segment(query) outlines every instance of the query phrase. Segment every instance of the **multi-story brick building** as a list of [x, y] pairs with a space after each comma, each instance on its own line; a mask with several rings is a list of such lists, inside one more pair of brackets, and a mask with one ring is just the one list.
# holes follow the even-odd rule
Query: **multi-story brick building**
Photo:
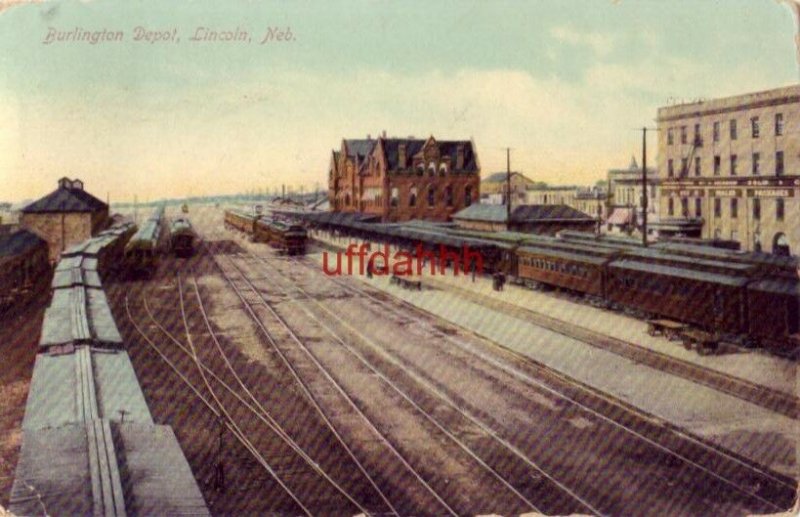
[[800, 98], [800, 86], [791, 86], [756, 93], [660, 108], [658, 112], [658, 169], [662, 182], [660, 210], [660, 231], [697, 237], [738, 240], [745, 250], [760, 250], [776, 253], [795, 253], [800, 243]]
[[21, 210], [20, 226], [36, 234], [48, 243], [50, 261], [56, 261], [62, 251], [74, 244], [84, 241], [106, 227], [109, 222], [109, 206], [85, 191], [83, 183], [80, 179], [71, 180], [65, 177], [58, 181], [58, 188], [46, 196], [28, 205]]
[[360, 212], [377, 215], [386, 223], [419, 219], [446, 221], [456, 212], [478, 201], [480, 193], [480, 166], [473, 142], [467, 140], [455, 141], [438, 141], [432, 136], [425, 140], [412, 138], [388, 138], [384, 135], [375, 139], [352, 140], [344, 139], [339, 150], [332, 151], [329, 170], [329, 199], [332, 212]]

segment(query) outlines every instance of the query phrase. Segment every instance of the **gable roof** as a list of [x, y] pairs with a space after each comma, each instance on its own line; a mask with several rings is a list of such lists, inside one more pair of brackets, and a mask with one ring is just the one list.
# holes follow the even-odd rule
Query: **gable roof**
[[9, 234], [4, 235], [0, 235], [0, 257], [12, 256], [24, 253], [37, 246], [47, 246], [46, 242], [35, 234], [25, 229], [21, 229]]
[[71, 188], [63, 185], [46, 196], [24, 207], [21, 211], [25, 213], [97, 212], [108, 209], [108, 205], [82, 189], [76, 188]]
[[[586, 214], [566, 205], [519, 205], [512, 208], [511, 221], [516, 223], [529, 222], [574, 220], [595, 221], [592, 217]], [[453, 219], [472, 220], [501, 223], [506, 221], [506, 206], [494, 204], [474, 204], [453, 215]]]
[[[432, 138], [425, 139], [407, 138], [390, 138], [380, 137], [376, 139], [345, 139], [344, 144], [347, 154], [347, 158], [358, 161], [361, 168], [366, 167], [367, 158], [378, 147], [382, 152], [388, 171], [406, 170], [411, 169], [412, 162], [411, 158], [420, 152], [428, 142], [437, 147], [441, 158], [448, 157], [454, 170], [457, 159], [459, 147], [463, 146], [464, 156], [463, 167], [458, 171], [471, 172], [478, 172], [479, 168], [476, 154], [471, 141], [466, 140], [438, 141]], [[404, 167], [400, 167], [399, 152], [401, 145], [405, 146], [406, 163]]]

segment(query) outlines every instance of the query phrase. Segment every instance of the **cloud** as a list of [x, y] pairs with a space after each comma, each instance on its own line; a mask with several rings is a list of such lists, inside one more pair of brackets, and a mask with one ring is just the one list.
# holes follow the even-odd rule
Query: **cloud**
[[615, 49], [616, 37], [608, 33], [580, 31], [572, 26], [566, 25], [554, 27], [550, 31], [550, 35], [556, 40], [561, 43], [576, 47], [587, 47], [593, 51], [596, 56], [601, 57], [607, 56]]

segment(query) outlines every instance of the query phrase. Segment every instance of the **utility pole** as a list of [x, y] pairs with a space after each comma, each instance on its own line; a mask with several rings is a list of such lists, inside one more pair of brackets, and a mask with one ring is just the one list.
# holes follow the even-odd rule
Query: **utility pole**
[[648, 200], [647, 181], [647, 143], [646, 139], [648, 129], [657, 130], [657, 128], [652, 128], [642, 127], [642, 191], [642, 242], [644, 247], [648, 247], [647, 234], [647, 221], [649, 198]]
[[642, 216], [642, 232], [643, 246], [647, 247], [648, 243], [647, 234], [647, 218], [648, 204], [647, 181], [646, 141], [647, 128], [643, 126], [642, 130], [643, 134], [642, 147], [642, 169], [643, 173], [642, 175], [643, 179], [642, 190], [642, 207], [643, 211]]
[[511, 181], [510, 158], [510, 148], [508, 147], [506, 148], [507, 154], [507, 165], [506, 188], [506, 218], [507, 230], [510, 230], [511, 218]]

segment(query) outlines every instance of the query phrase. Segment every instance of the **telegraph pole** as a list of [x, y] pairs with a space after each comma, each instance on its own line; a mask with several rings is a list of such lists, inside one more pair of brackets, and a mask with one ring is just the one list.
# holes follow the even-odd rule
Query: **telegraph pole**
[[642, 191], [642, 234], [642, 242], [644, 247], [648, 247], [647, 236], [647, 214], [649, 202], [647, 188], [647, 143], [646, 139], [648, 129], [657, 131], [657, 128], [652, 128], [642, 127]]
[[506, 216], [507, 230], [510, 230], [511, 216], [511, 181], [510, 158], [510, 150], [512, 150], [508, 147], [506, 148], [507, 154], [507, 165], [506, 188]]
[[648, 204], [647, 181], [647, 165], [646, 156], [647, 148], [646, 143], [647, 127], [643, 127], [642, 130], [643, 135], [642, 146], [642, 176], [643, 180], [642, 197], [642, 207], [643, 211], [642, 216], [642, 236], [643, 246], [647, 247], [648, 243], [647, 234], [647, 218]]

